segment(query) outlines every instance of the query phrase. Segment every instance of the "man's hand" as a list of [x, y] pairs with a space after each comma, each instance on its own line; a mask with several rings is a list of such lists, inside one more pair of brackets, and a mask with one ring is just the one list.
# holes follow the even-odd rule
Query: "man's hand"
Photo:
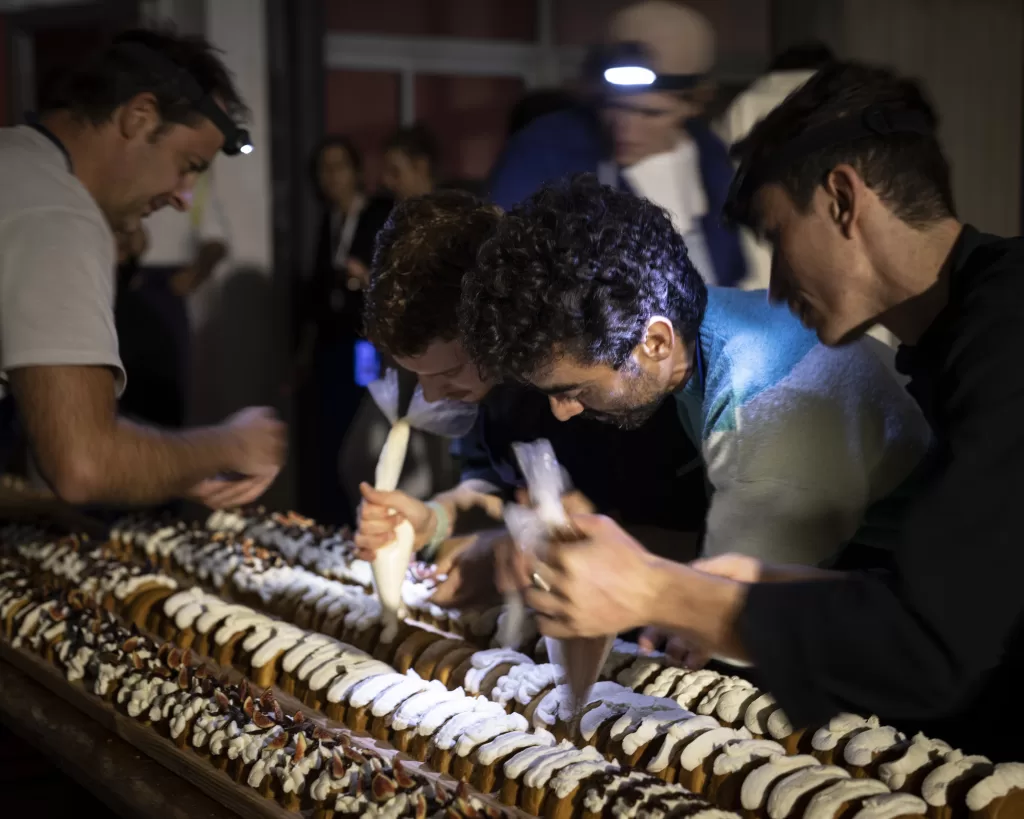
[[[562, 495], [562, 503], [567, 515], [591, 515], [596, 514], [596, 508], [590, 500], [581, 492], [577, 490], [573, 490]], [[532, 507], [528, 490], [523, 487], [515, 491], [516, 502], [523, 506]]]
[[504, 501], [499, 495], [481, 491], [473, 487], [473, 481], [462, 483], [452, 489], [438, 495], [433, 500], [442, 504], [448, 511], [453, 525], [457, 513], [476, 508], [483, 510], [490, 518], [500, 521], [503, 517]]
[[[360, 509], [360, 525], [354, 541], [361, 559], [372, 560], [377, 550], [385, 546], [393, 540], [395, 529], [402, 520], [407, 520], [412, 524], [415, 536], [414, 547], [420, 549], [432, 540], [437, 530], [437, 516], [435, 510], [423, 502], [399, 491], [381, 492], [364, 483], [359, 486], [364, 499]], [[447, 513], [449, 533], [454, 530], [458, 514], [473, 508], [482, 508], [489, 517], [500, 520], [503, 512], [503, 501], [499, 496], [482, 492], [466, 484], [460, 485], [435, 497], [433, 501], [443, 506]]]
[[502, 597], [495, 581], [497, 556], [509, 547], [511, 540], [504, 530], [492, 530], [478, 533], [458, 551], [446, 557], [445, 561], [437, 566], [439, 574], [447, 574], [447, 578], [437, 588], [430, 600], [439, 606], [460, 608], [485, 607], [500, 604]]
[[360, 289], [364, 290], [368, 288], [370, 283], [370, 273], [367, 266], [355, 258], [350, 258], [346, 265], [346, 274], [349, 280], [358, 283], [356, 289]]
[[242, 506], [251, 503], [264, 494], [276, 476], [274, 475], [259, 477], [250, 477], [235, 481], [215, 478], [203, 481], [196, 485], [186, 494], [187, 498], [202, 504], [212, 509], [218, 509]]
[[360, 559], [372, 561], [377, 551], [392, 542], [395, 536], [395, 530], [403, 520], [408, 520], [414, 530], [414, 549], [420, 549], [433, 538], [437, 523], [435, 512], [427, 504], [400, 491], [384, 492], [375, 489], [364, 482], [359, 485], [363, 500], [359, 512], [359, 525], [354, 541]]
[[656, 610], [669, 604], [661, 593], [662, 560], [652, 555], [609, 518], [601, 516], [576, 516], [572, 522], [584, 536], [585, 540], [569, 543], [553, 542], [549, 545], [546, 562], [533, 563], [532, 570], [537, 576], [535, 585], [526, 591], [526, 603], [538, 613], [542, 632], [551, 637], [592, 637], [613, 634], [650, 623]]
[[246, 477], [265, 479], [275, 477], [285, 460], [287, 445], [286, 426], [279, 420], [271, 409], [263, 407], [251, 407], [243, 410], [230, 417], [222, 426], [233, 438], [233, 455], [230, 469]]
[[641, 651], [646, 654], [661, 650], [668, 656], [679, 661], [687, 668], [696, 669], [702, 668], [710, 660], [710, 655], [694, 641], [681, 633], [673, 633], [658, 628], [648, 627], [643, 631], [638, 640]]

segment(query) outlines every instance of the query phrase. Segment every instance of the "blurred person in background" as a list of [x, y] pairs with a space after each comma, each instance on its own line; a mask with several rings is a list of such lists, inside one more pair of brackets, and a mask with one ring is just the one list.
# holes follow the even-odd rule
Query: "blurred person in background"
[[576, 106], [578, 100], [570, 91], [554, 88], [530, 91], [517, 101], [509, 113], [507, 125], [507, 137], [511, 138], [539, 118], [554, 113], [570, 109]]
[[285, 428], [266, 407], [246, 409], [219, 426], [168, 433], [119, 418], [116, 403], [126, 381], [114, 320], [115, 235], [137, 232], [142, 219], [165, 206], [187, 211], [192, 185], [220, 152], [243, 153], [248, 136], [236, 121], [246, 110], [227, 70], [206, 40], [151, 31], [123, 32], [63, 79], [38, 121], [0, 132], [0, 292], [0, 386], [14, 395], [33, 458], [44, 480], [62, 500], [77, 504], [150, 504], [185, 496], [213, 507], [247, 503], [263, 493], [276, 476], [285, 456]]
[[146, 293], [146, 279], [149, 274], [141, 268], [140, 260], [146, 253], [148, 242], [147, 230], [140, 225], [137, 229], [117, 235], [118, 263], [115, 302], [115, 320], [120, 354], [128, 381], [118, 403], [120, 413], [128, 418], [170, 429], [182, 428], [185, 418], [185, 393], [177, 346], [176, 328], [170, 326], [163, 312]]
[[819, 42], [809, 42], [785, 50], [772, 60], [765, 74], [756, 80], [733, 100], [717, 125], [716, 130], [729, 147], [746, 137], [754, 126], [784, 100], [787, 96], [805, 83], [822, 67], [833, 61], [835, 57], [829, 46]]
[[399, 129], [386, 144], [383, 160], [382, 181], [385, 188], [399, 201], [430, 193], [435, 189], [440, 156], [438, 142], [433, 133], [422, 124], [417, 124]]
[[338, 458], [344, 437], [366, 393], [365, 385], [378, 374], [361, 372], [363, 359], [375, 359], [372, 349], [362, 338], [362, 311], [376, 234], [385, 222], [393, 204], [389, 199], [367, 196], [363, 186], [362, 157], [351, 140], [340, 134], [326, 137], [313, 154], [312, 167], [316, 189], [324, 207], [313, 272], [305, 299], [305, 307], [295, 373], [300, 415], [306, 422], [298, 426], [300, 459], [311, 467], [300, 469], [301, 493], [308, 513], [325, 523], [349, 523], [355, 499], [346, 498], [338, 478]]
[[[705, 281], [723, 286], [737, 285], [747, 274], [737, 231], [722, 225], [720, 216], [734, 170], [724, 146], [701, 119], [713, 91], [709, 76], [715, 62], [715, 34], [708, 21], [693, 9], [667, 0], [650, 0], [623, 8], [609, 22], [605, 45], [588, 55], [581, 84], [584, 105], [539, 118], [510, 140], [493, 171], [490, 186], [491, 200], [506, 210], [536, 191], [545, 183], [580, 172], [595, 172], [603, 183], [634, 191], [668, 211], [677, 230], [683, 235], [695, 265]], [[638, 86], [617, 86], [597, 78], [627, 50], [640, 53], [662, 83], [673, 87], [661, 90]], [[588, 109], [589, 89], [602, 88], [597, 104], [600, 117]]]
[[[818, 69], [834, 60], [833, 52], [823, 43], [812, 42], [790, 48], [779, 54], [769, 66], [767, 72], [736, 97], [723, 115], [715, 130], [730, 148], [746, 137], [752, 128], [791, 93], [808, 81]], [[742, 229], [741, 236], [748, 266], [748, 275], [739, 285], [745, 289], [764, 289], [768, 287], [771, 269], [771, 252], [767, 245], [761, 242], [747, 229]]]

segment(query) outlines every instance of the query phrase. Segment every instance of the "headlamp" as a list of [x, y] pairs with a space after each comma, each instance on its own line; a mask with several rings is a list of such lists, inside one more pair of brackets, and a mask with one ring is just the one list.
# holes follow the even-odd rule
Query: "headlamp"
[[698, 85], [706, 78], [706, 74], [659, 74], [654, 70], [652, 62], [643, 44], [634, 42], [614, 44], [605, 49], [603, 79], [615, 92], [674, 91], [689, 90]]
[[139, 42], [124, 41], [116, 44], [115, 48], [137, 63], [147, 68], [155, 74], [170, 79], [190, 103], [194, 109], [212, 122], [224, 136], [222, 150], [226, 155], [249, 154], [254, 148], [248, 130], [234, 122], [212, 96], [204, 92], [199, 84], [191, 74], [159, 52]]

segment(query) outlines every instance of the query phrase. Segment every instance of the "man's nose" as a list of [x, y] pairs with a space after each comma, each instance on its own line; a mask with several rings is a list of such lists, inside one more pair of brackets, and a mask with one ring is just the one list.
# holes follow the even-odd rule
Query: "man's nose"
[[192, 207], [193, 195], [191, 187], [183, 186], [172, 193], [169, 199], [169, 204], [176, 210], [180, 212], [186, 212]]
[[560, 421], [567, 421], [583, 412], [583, 406], [577, 401], [569, 401], [559, 400], [554, 397], [550, 397], [549, 401], [553, 415]]
[[441, 384], [431, 379], [425, 379], [421, 377], [419, 381], [422, 391], [423, 398], [426, 402], [431, 403], [441, 400], [445, 397], [443, 388]]

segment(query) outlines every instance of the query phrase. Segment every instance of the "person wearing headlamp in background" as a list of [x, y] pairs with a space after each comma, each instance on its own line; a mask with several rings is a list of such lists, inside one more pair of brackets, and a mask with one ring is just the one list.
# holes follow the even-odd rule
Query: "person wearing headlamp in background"
[[116, 400], [126, 383], [114, 326], [115, 234], [131, 234], [149, 214], [167, 205], [184, 211], [196, 177], [212, 163], [217, 153], [246, 154], [253, 149], [247, 132], [234, 121], [246, 111], [225, 67], [204, 40], [143, 30], [123, 33], [65, 78], [47, 111], [31, 125], [0, 130], [0, 315], [0, 372], [17, 403], [34, 459], [44, 479], [62, 500], [78, 504], [148, 504], [185, 496], [215, 507], [247, 503], [262, 494], [278, 472], [285, 455], [285, 428], [268, 408], [247, 408], [218, 427], [166, 433], [117, 418]]
[[843, 710], [875, 715], [907, 732], [920, 731], [997, 762], [1020, 758], [1020, 681], [1024, 672], [1024, 564], [1019, 513], [1024, 484], [1024, 388], [1024, 239], [987, 236], [956, 218], [949, 167], [936, 135], [937, 118], [918, 84], [884, 69], [841, 62], [825, 68], [761, 122], [738, 148], [740, 165], [728, 212], [772, 243], [774, 254], [770, 294], [790, 307], [826, 346], [847, 345], [881, 322], [903, 342], [897, 362], [911, 380], [908, 389], [928, 418], [936, 439], [928, 481], [922, 488], [891, 551], [869, 553], [852, 543], [843, 554], [870, 571], [826, 573], [777, 566], [730, 554], [694, 567], [659, 562], [607, 519], [580, 518], [588, 542], [554, 549], [551, 566], [537, 568], [553, 592], [528, 591], [527, 599], [541, 614], [541, 631], [556, 637], [613, 632], [653, 618], [707, 652], [753, 660], [763, 681], [796, 726], [818, 725]]
[[623, 8], [610, 20], [602, 55], [587, 62], [603, 66], [595, 118], [589, 101], [577, 108], [539, 118], [509, 140], [492, 173], [489, 190], [492, 201], [506, 210], [537, 191], [542, 185], [576, 173], [593, 171], [603, 183], [633, 191], [669, 211], [674, 226], [684, 237], [697, 270], [709, 284], [737, 286], [746, 276], [746, 264], [737, 232], [721, 223], [722, 208], [734, 170], [725, 147], [700, 118], [713, 89], [709, 75], [715, 60], [715, 34], [708, 20], [693, 9], [667, 0], [650, 0]]

